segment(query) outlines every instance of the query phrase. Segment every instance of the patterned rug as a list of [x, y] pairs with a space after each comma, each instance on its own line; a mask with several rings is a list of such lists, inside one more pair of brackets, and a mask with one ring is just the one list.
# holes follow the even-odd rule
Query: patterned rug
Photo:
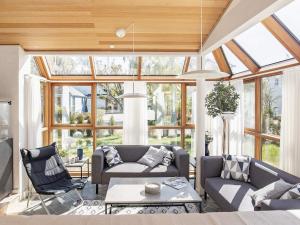
[[[150, 206], [148, 207], [113, 207], [111, 210], [111, 214], [121, 215], [128, 214], [168, 214], [166, 213], [177, 214], [186, 213], [185, 207], [181, 206], [169, 206], [155, 207]], [[70, 211], [65, 213], [65, 214], [70, 215], [98, 215], [105, 214], [105, 209], [103, 201], [99, 200], [84, 200], [83, 204], [81, 204]], [[186, 208], [189, 214], [190, 213], [198, 213], [199, 211], [198, 207], [194, 204], [186, 204]], [[110, 211], [109, 207], [108, 209], [108, 213]]]

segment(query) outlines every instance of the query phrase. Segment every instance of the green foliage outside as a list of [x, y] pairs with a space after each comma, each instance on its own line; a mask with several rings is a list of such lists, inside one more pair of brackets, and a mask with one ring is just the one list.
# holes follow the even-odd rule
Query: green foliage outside
[[267, 140], [262, 146], [262, 160], [268, 163], [277, 167], [279, 167], [280, 159], [280, 148], [279, 143], [273, 142], [269, 142], [268, 144]]

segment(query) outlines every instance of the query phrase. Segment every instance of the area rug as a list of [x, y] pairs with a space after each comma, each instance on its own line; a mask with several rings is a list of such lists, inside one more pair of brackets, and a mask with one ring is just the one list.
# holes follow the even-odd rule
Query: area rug
[[[168, 214], [179, 214], [186, 213], [185, 208], [182, 206], [164, 206], [160, 207], [120, 207], [116, 208], [116, 207], [112, 208], [111, 213], [112, 214], [118, 215], [131, 214]], [[84, 202], [72, 210], [64, 214], [71, 215], [98, 215], [105, 214], [105, 209], [103, 201], [99, 200], [84, 200]], [[198, 207], [194, 204], [186, 204], [186, 207], [188, 211], [188, 213], [198, 213], [199, 211]], [[109, 212], [109, 207], [108, 210]]]

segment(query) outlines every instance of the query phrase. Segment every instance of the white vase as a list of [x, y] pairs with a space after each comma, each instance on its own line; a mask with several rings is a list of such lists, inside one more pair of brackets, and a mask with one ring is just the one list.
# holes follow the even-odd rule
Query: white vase
[[235, 114], [234, 112], [223, 112], [223, 113], [219, 115], [221, 116], [223, 123], [223, 154], [229, 154], [229, 124], [230, 120], [234, 118]]

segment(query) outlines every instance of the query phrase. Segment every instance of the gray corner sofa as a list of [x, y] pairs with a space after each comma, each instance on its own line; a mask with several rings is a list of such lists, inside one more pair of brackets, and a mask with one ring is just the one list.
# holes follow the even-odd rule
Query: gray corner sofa
[[223, 158], [220, 156], [205, 156], [201, 158], [201, 185], [205, 190], [206, 193], [220, 206], [223, 211], [243, 211], [266, 210], [277, 210], [300, 209], [300, 200], [280, 200], [276, 199], [263, 201], [261, 208], [255, 208], [252, 202], [251, 193], [281, 178], [287, 182], [293, 184], [300, 183], [300, 178], [287, 173], [264, 162], [252, 159], [250, 165], [250, 181], [249, 183], [233, 180], [229, 180], [220, 178], [221, 173], [223, 166]]
[[[175, 160], [171, 165], [167, 167], [163, 165], [159, 165], [153, 168], [137, 163], [137, 162], [149, 149], [150, 145], [118, 145], [114, 145], [119, 154], [124, 162], [120, 164], [110, 167], [109, 168], [105, 160], [104, 153], [100, 147], [93, 153], [92, 158], [92, 183], [96, 185], [96, 193], [98, 193], [98, 184], [108, 184], [111, 177], [171, 177], [180, 176], [184, 177], [189, 178], [189, 155], [185, 150], [178, 146], [167, 145], [163, 145], [169, 150], [173, 151], [175, 155]], [[162, 145], [151, 145], [158, 148]]]

